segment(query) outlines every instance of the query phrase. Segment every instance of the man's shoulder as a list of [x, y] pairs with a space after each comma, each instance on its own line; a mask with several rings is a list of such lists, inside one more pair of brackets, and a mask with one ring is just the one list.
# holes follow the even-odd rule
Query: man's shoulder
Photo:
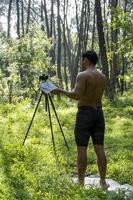
[[91, 79], [91, 77], [95, 77], [97, 73], [98, 74], [99, 74], [101, 78], [105, 79], [106, 81], [106, 77], [101, 71], [97, 70], [96, 69], [95, 73], [92, 73], [92, 71], [87, 71], [79, 72], [77, 76], [78, 79], [83, 79], [87, 78], [87, 80], [89, 76]]
[[104, 84], [105, 86], [106, 84], [106, 80], [107, 82], [105, 74], [103, 74], [100, 70], [99, 73], [100, 75], [99, 80], [101, 80]]
[[105, 74], [101, 73], [103, 72], [99, 70], [96, 70], [98, 74], [99, 74], [101, 78], [106, 80], [106, 78]]
[[82, 71], [84, 72], [79, 72], [78, 75], [79, 78], [83, 78], [82, 77], [84, 78], [92, 75], [91, 74], [91, 73], [86, 72], [88, 71]]
[[85, 72], [79, 72], [77, 76], [78, 79], [83, 78], [87, 75], [86, 74]]

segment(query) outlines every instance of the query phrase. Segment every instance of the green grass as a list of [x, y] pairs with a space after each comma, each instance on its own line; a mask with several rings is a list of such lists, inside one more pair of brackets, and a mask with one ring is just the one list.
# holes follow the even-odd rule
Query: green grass
[[[56, 122], [54, 114], [52, 114], [52, 118], [54, 127], [55, 140], [56, 144], [57, 156], [55, 156], [53, 152], [51, 136], [47, 114], [44, 110], [43, 101], [36, 115], [32, 128], [26, 141], [26, 145], [22, 147], [22, 144], [25, 134], [33, 113], [35, 106], [31, 106], [29, 100], [25, 100], [22, 102], [15, 105], [5, 104], [0, 104], [0, 184], [0, 199], [3, 200], [52, 200], [89, 200], [105, 199], [110, 200], [133, 199], [133, 197], [124, 197], [125, 195], [124, 191], [119, 191], [119, 193], [107, 192], [95, 188], [85, 189], [76, 184], [72, 184], [71, 177], [77, 173], [76, 164], [76, 145], [75, 145], [73, 132], [76, 112], [76, 104], [67, 99], [62, 99], [62, 102], [58, 103], [55, 98], [55, 104], [57, 108], [58, 114], [64, 130], [70, 149], [70, 153], [68, 153]], [[133, 96], [131, 93], [127, 93], [122, 97], [118, 98], [114, 106], [105, 99], [104, 102], [104, 107], [106, 122], [105, 149], [106, 151], [108, 163], [107, 177], [115, 180], [122, 184], [127, 183], [133, 185], [133, 125], [132, 121], [133, 111]], [[87, 174], [98, 174], [98, 168], [97, 170], [96, 160], [93, 148], [92, 141], [90, 141], [88, 152], [88, 163]]]

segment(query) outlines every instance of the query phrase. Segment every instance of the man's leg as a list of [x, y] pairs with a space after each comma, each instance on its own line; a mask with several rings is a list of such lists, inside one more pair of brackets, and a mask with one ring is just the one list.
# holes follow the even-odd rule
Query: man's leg
[[79, 182], [83, 187], [84, 185], [84, 181], [85, 175], [87, 164], [87, 147], [85, 146], [77, 146], [78, 154], [77, 159], [78, 173]]
[[104, 145], [94, 145], [94, 147], [97, 157], [97, 161], [100, 177], [101, 180], [100, 181], [101, 186], [105, 189], [106, 189], [110, 186], [106, 183], [105, 179], [106, 175], [106, 164], [107, 166], [106, 161], [106, 157], [104, 147]]

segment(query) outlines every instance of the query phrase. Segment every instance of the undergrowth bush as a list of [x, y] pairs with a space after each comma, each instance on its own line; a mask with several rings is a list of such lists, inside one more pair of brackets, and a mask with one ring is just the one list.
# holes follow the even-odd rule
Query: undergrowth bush
[[[11, 104], [1, 104], [0, 109], [0, 188], [0, 200], [7, 200], [21, 199], [26, 200], [72, 200], [92, 200], [102, 199], [113, 200], [133, 199], [133, 197], [121, 190], [118, 193], [114, 192], [106, 192], [101, 189], [92, 188], [84, 188], [72, 182], [72, 177], [77, 174], [76, 163], [76, 146], [74, 140], [74, 136], [73, 132], [76, 112], [76, 105], [71, 101], [63, 99], [63, 104], [54, 98], [55, 105], [61, 122], [71, 151], [68, 153], [55, 117], [52, 111], [52, 116], [53, 126], [57, 152], [55, 157], [53, 150], [51, 134], [50, 132], [48, 116], [44, 109], [44, 105], [42, 101], [29, 134], [24, 147], [22, 144], [24, 137], [33, 113], [35, 105], [31, 105], [29, 100], [27, 99], [15, 105]], [[122, 184], [126, 184], [127, 183], [133, 185], [133, 138], [132, 134], [133, 130], [132, 119], [132, 106], [131, 98], [125, 97], [124, 104], [122, 97], [112, 106], [106, 99], [103, 104], [105, 113], [106, 123], [105, 148], [108, 162], [107, 178], [112, 178]], [[92, 141], [90, 141], [88, 152], [88, 160], [87, 175], [94, 174], [98, 175], [98, 171], [96, 163], [96, 159], [93, 148]]]

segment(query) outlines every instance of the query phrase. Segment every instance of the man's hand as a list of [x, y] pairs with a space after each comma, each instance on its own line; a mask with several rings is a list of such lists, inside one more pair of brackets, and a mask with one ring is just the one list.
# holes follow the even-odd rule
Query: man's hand
[[56, 94], [56, 95], [61, 93], [61, 89], [59, 88], [57, 88], [51, 91], [52, 94]]

